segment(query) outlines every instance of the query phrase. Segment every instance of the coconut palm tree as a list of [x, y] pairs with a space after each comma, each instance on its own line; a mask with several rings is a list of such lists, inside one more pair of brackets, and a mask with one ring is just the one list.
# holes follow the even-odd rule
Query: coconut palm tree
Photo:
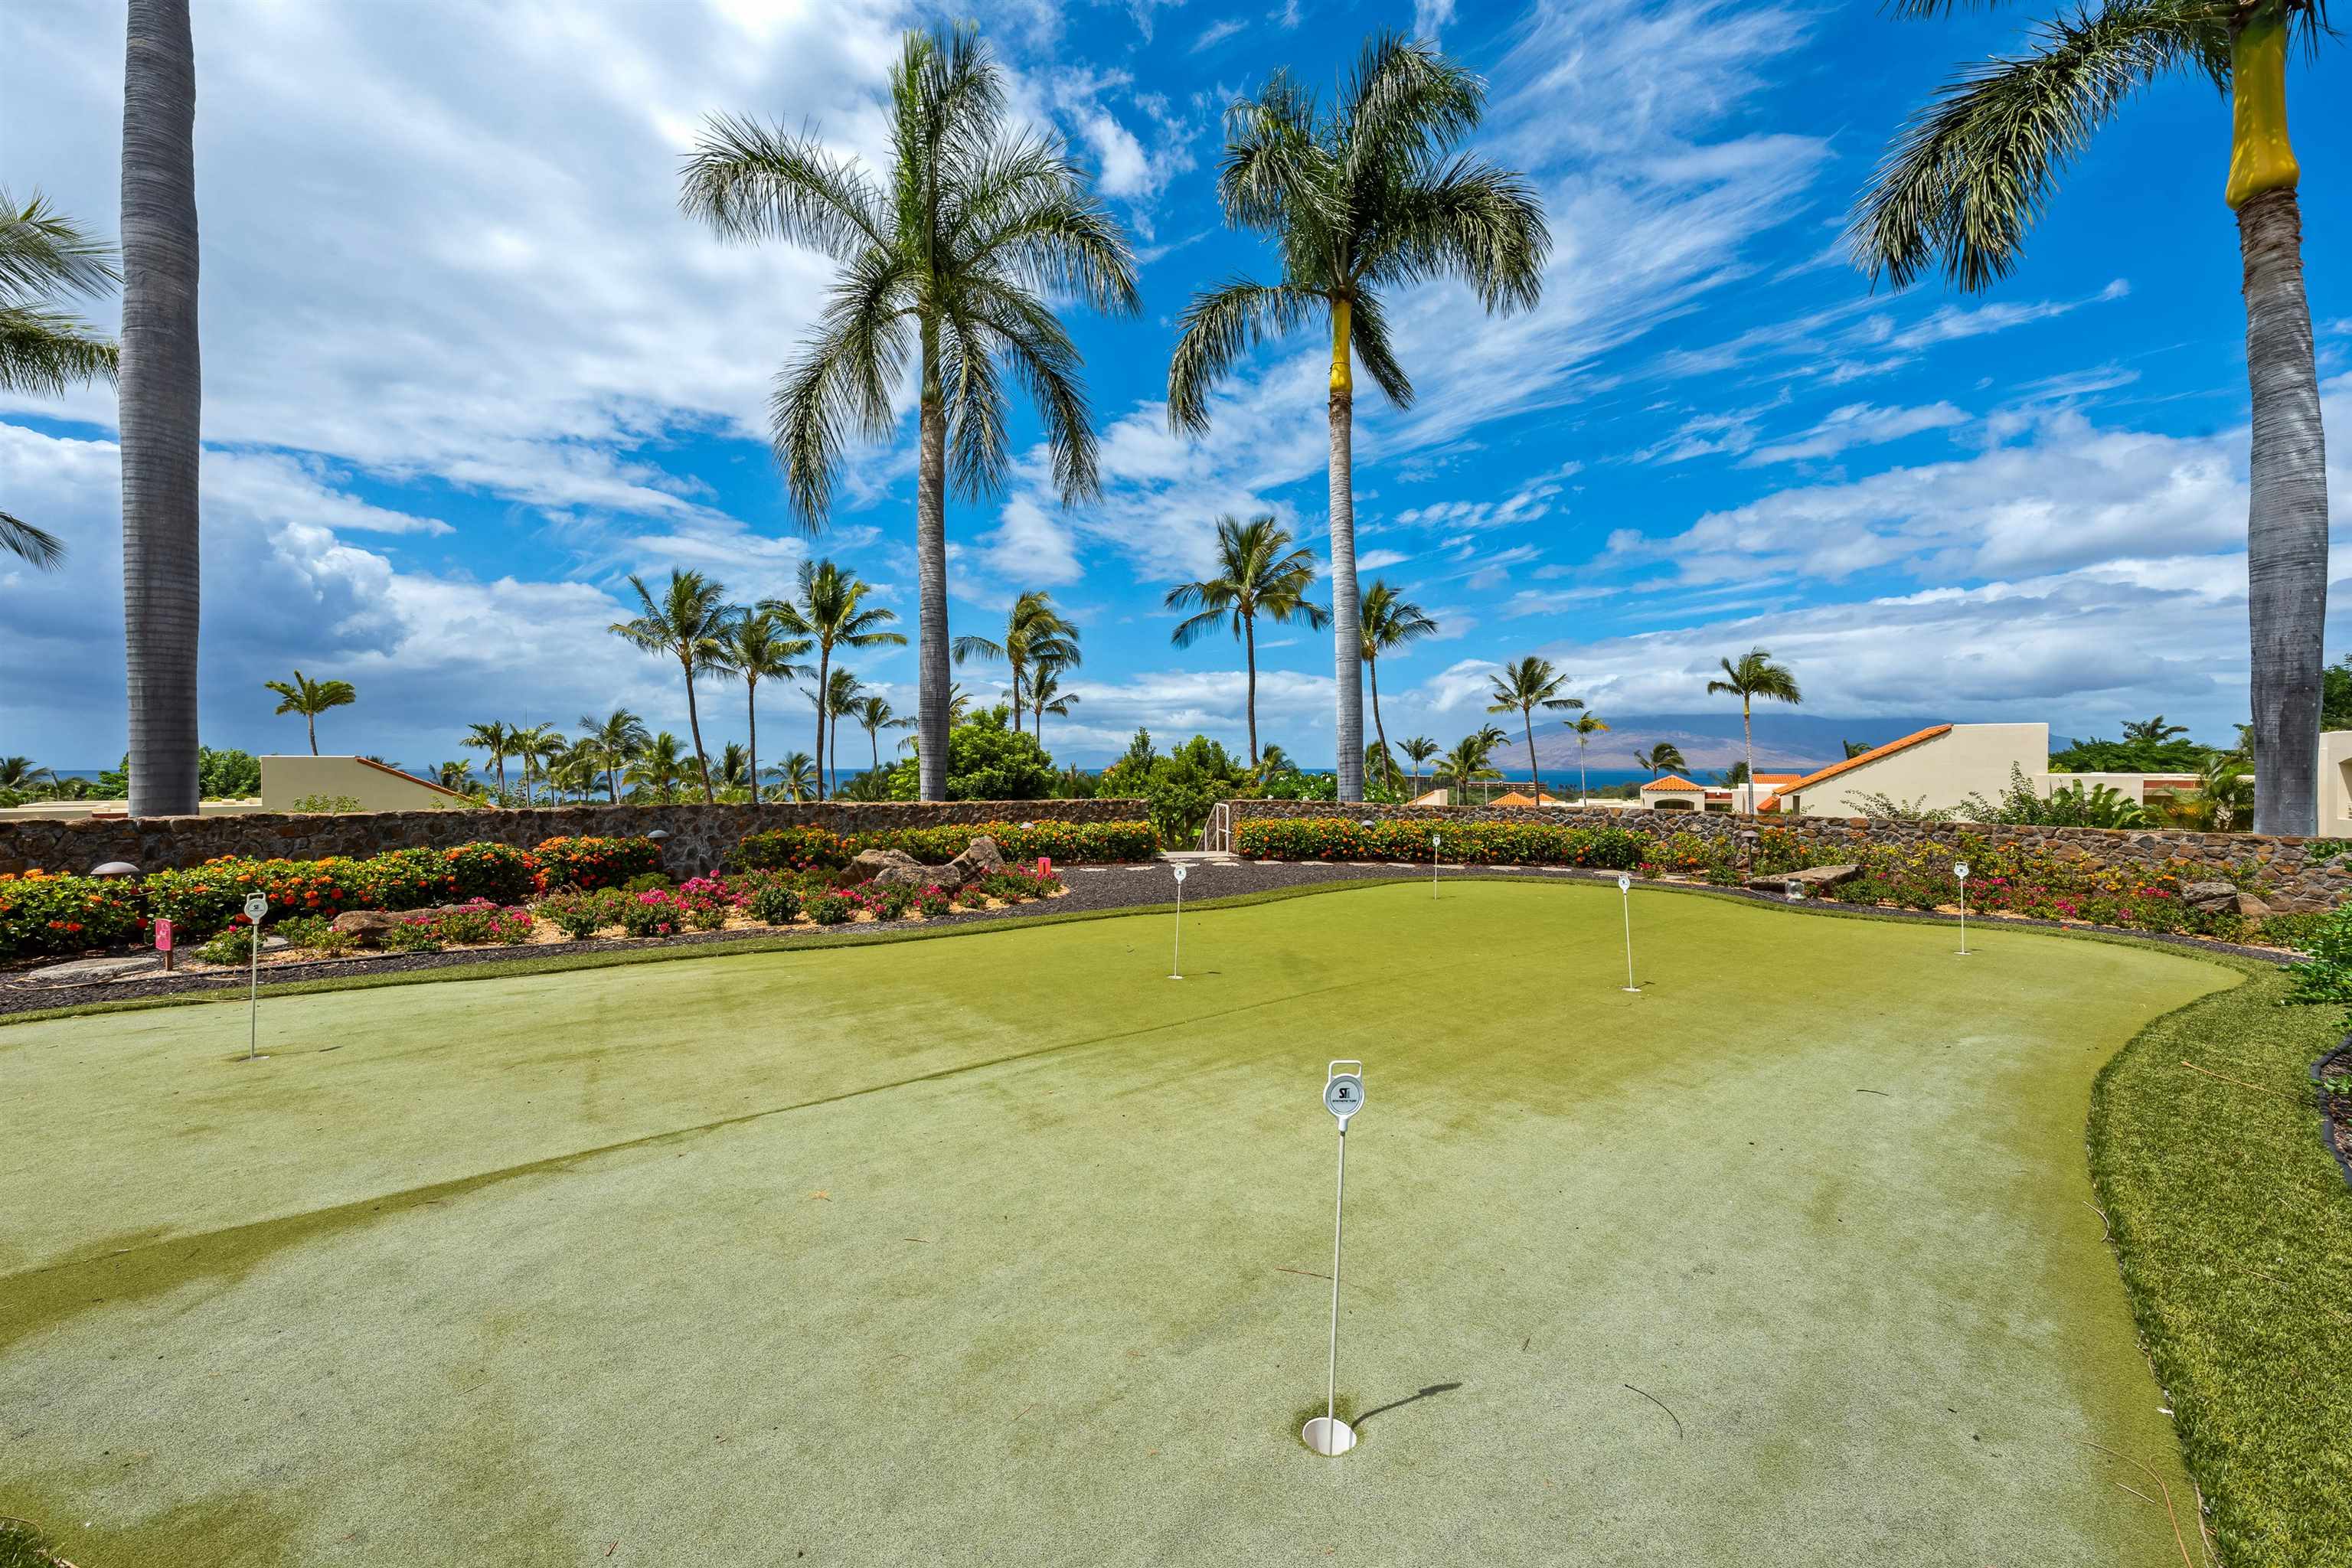
[[824, 251], [841, 268], [810, 343], [781, 377], [772, 404], [774, 449], [797, 510], [813, 531], [829, 511], [835, 476], [851, 441], [885, 439], [896, 426], [895, 395], [911, 358], [919, 378], [918, 541], [920, 798], [946, 798], [949, 667], [945, 522], [946, 490], [971, 500], [1000, 492], [1012, 458], [1005, 426], [1006, 369], [1028, 390], [1052, 450], [1054, 484], [1066, 502], [1097, 494], [1097, 442], [1076, 348], [1048, 303], [1067, 297], [1116, 314], [1136, 310], [1135, 266], [1127, 237], [1058, 143], [1008, 124], [1002, 74], [973, 28], [908, 34], [885, 108], [893, 163], [881, 180], [827, 149], [813, 128], [796, 136], [743, 119], [711, 119], [684, 170], [683, 207], [731, 238], [781, 238]]
[[2127, 743], [2137, 742], [2158, 744], [2189, 734], [2189, 726], [2168, 723], [2164, 715], [2159, 713], [2149, 720], [2126, 722], [2123, 726], [2122, 740]]
[[[624, 777], [632, 784], [632, 796], [658, 804], [674, 804], [680, 785], [690, 776], [677, 736], [665, 730], [654, 735], [631, 761]], [[702, 777], [708, 786], [707, 764], [702, 765]]]
[[877, 774], [879, 770], [878, 734], [881, 730], [908, 730], [914, 726], [916, 720], [898, 715], [888, 700], [877, 694], [866, 694], [856, 697], [848, 709], [849, 717], [868, 733], [871, 756], [871, 770]]
[[194, 177], [194, 65], [188, 0], [128, 0], [121, 191], [124, 283], [118, 399], [122, 512], [131, 816], [185, 815], [197, 811], [200, 790], [197, 711], [201, 389], [198, 304], [198, 235]]
[[273, 711], [277, 714], [296, 713], [305, 716], [311, 755], [319, 755], [315, 727], [317, 716], [331, 709], [355, 703], [356, 692], [351, 683], [338, 679], [312, 682], [297, 668], [290, 682], [273, 680], [264, 682], [265, 688], [282, 698]]
[[[2233, 98], [2230, 175], [2222, 197], [2236, 215], [2242, 255], [2252, 407], [2248, 546], [2252, 727], [2262, 764], [2254, 827], [2263, 833], [2309, 835], [2316, 830], [2316, 772], [2328, 557], [2328, 508], [2321, 408], [2302, 257], [2297, 163], [2287, 134], [2285, 67], [2290, 47], [2333, 42], [2323, 0], [2107, 0], [2042, 24], [2023, 54], [1992, 58], [1953, 79], [1897, 136], [1856, 205], [1851, 230], [1857, 264], [1901, 287], [1935, 267], [1963, 291], [1987, 289], [2015, 268], [2025, 231], [2043, 207], [2063, 167], [2140, 88], [2172, 73], [2202, 75]], [[1952, 9], [1953, 0], [1897, 0], [1897, 12], [1921, 17]]]
[[1413, 765], [1412, 794], [1419, 795], [1421, 769], [1432, 759], [1439, 755], [1441, 750], [1433, 741], [1424, 736], [1414, 736], [1402, 742], [1399, 748]]
[[1752, 722], [1752, 703], [1758, 697], [1795, 706], [1801, 701], [1801, 691], [1790, 669], [1773, 662], [1768, 650], [1757, 646], [1735, 663], [1727, 658], [1719, 660], [1725, 678], [1707, 681], [1707, 694], [1734, 694], [1741, 697], [1746, 758], [1745, 779], [1750, 807], [1754, 805]]
[[1635, 751], [1634, 757], [1635, 763], [1652, 773], [1654, 781], [1663, 773], [1672, 772], [1678, 773], [1687, 768], [1688, 764], [1677, 747], [1670, 742], [1659, 742], [1646, 752]]
[[473, 766], [468, 759], [453, 759], [437, 763], [433, 773], [435, 780], [444, 787], [463, 793], [469, 791], [473, 784]]
[[1460, 793], [1475, 783], [1500, 777], [1499, 772], [1491, 766], [1491, 729], [1465, 737], [1451, 751], [1439, 757], [1432, 774], [1433, 782]]
[[55, 782], [53, 770], [37, 764], [27, 756], [13, 755], [0, 758], [0, 789], [25, 790], [44, 784]]
[[1034, 589], [1018, 595], [1008, 613], [1007, 635], [1002, 644], [975, 635], [955, 638], [952, 656], [959, 666], [971, 657], [1009, 662], [1012, 677], [1011, 700], [1015, 733], [1019, 732], [1024, 708], [1027, 701], [1026, 670], [1034, 663], [1049, 660], [1064, 668], [1074, 668], [1082, 663], [1078, 629], [1052, 605], [1050, 592]]
[[508, 789], [504, 763], [508, 756], [514, 754], [514, 730], [503, 721], [493, 721], [472, 725], [462, 742], [466, 746], [486, 752], [491, 757], [499, 795], [503, 798]]
[[1032, 733], [1043, 748], [1042, 720], [1046, 713], [1066, 718], [1081, 699], [1076, 692], [1066, 692], [1061, 689], [1059, 677], [1063, 667], [1058, 661], [1048, 659], [1036, 664], [1031, 675], [1028, 693], [1033, 715]]
[[[52, 208], [37, 191], [22, 205], [0, 186], [0, 393], [60, 397], [72, 386], [116, 375], [117, 345], [61, 307], [67, 297], [100, 298], [121, 282], [109, 247]], [[0, 510], [0, 549], [47, 571], [63, 560], [64, 545], [54, 535]]]
[[1177, 626], [1171, 637], [1174, 646], [1184, 648], [1223, 622], [1244, 645], [1246, 678], [1245, 702], [1251, 768], [1256, 768], [1259, 755], [1255, 717], [1255, 623], [1261, 612], [1277, 624], [1302, 618], [1311, 628], [1321, 629], [1329, 624], [1329, 611], [1306, 598], [1317, 574], [1311, 551], [1293, 547], [1293, 535], [1268, 512], [1244, 522], [1228, 514], [1217, 519], [1213, 576], [1181, 584], [1168, 591], [1163, 606], [1170, 610], [1198, 609]]
[[1228, 224], [1271, 237], [1281, 254], [1282, 278], [1271, 285], [1237, 278], [1192, 301], [1169, 371], [1169, 420], [1178, 431], [1206, 432], [1212, 392], [1244, 353], [1264, 340], [1316, 323], [1330, 347], [1328, 410], [1339, 799], [1361, 800], [1362, 689], [1352, 497], [1353, 363], [1358, 359], [1392, 405], [1409, 406], [1414, 388], [1394, 356], [1383, 300], [1389, 293], [1444, 276], [1467, 281], [1490, 312], [1530, 307], [1538, 300], [1549, 239], [1539, 201], [1523, 177], [1451, 149], [1480, 123], [1485, 84], [1425, 42], [1382, 33], [1367, 41], [1355, 69], [1328, 107], [1281, 70], [1252, 99], [1232, 105], [1218, 189]]
[[1591, 711], [1579, 714], [1574, 720], [1563, 721], [1576, 734], [1579, 745], [1580, 771], [1580, 785], [1579, 805], [1582, 805], [1589, 797], [1585, 754], [1591, 734], [1608, 731], [1610, 726]]
[[787, 801], [797, 804], [810, 798], [814, 793], [816, 779], [814, 761], [806, 752], [793, 752], [779, 765], [769, 770], [767, 775], [779, 781], [775, 790]]
[[[864, 604], [873, 586], [829, 560], [803, 560], [797, 571], [795, 599], [762, 601], [759, 610], [773, 616], [783, 634], [794, 639], [804, 639], [819, 652], [815, 672], [818, 691], [830, 690], [831, 659], [835, 649], [906, 645], [905, 636], [885, 628], [898, 618], [894, 611]], [[817, 726], [815, 764], [822, 799], [827, 748], [828, 712], [823, 701], [815, 703]]]
[[1549, 660], [1532, 655], [1505, 667], [1501, 675], [1490, 678], [1489, 712], [1519, 711], [1522, 715], [1537, 802], [1542, 802], [1542, 790], [1532, 736], [1532, 712], [1538, 707], [1548, 710], [1582, 709], [1582, 700], [1557, 695], [1568, 681]]
[[1393, 784], [1394, 763], [1389, 753], [1380, 706], [1377, 680], [1377, 662], [1381, 655], [1435, 633], [1439, 625], [1416, 604], [1399, 598], [1392, 585], [1378, 578], [1363, 589], [1360, 608], [1363, 657], [1370, 689], [1379, 755], [1384, 759]]
[[809, 672], [804, 668], [791, 661], [809, 652], [812, 639], [792, 636], [772, 608], [754, 608], [734, 618], [720, 634], [722, 668], [746, 684], [748, 735], [748, 777], [759, 777], [757, 759], [756, 690], [761, 679], [790, 680]]
[[593, 748], [581, 743], [571, 743], [551, 762], [547, 775], [551, 786], [572, 799], [583, 801], [592, 798], [594, 786], [605, 777], [601, 759]]
[[718, 780], [722, 791], [730, 794], [737, 790], [748, 790], [750, 786], [749, 754], [743, 742], [728, 742], [722, 747], [717, 769]]
[[725, 647], [720, 638], [729, 624], [741, 612], [725, 600], [725, 587], [698, 572], [672, 569], [667, 585], [658, 600], [637, 574], [626, 578], [640, 601], [641, 615], [630, 620], [613, 624], [608, 629], [645, 651], [668, 655], [679, 660], [685, 680], [695, 758], [707, 804], [716, 799], [699, 730], [694, 676], [720, 669]]
[[840, 719], [849, 714], [865, 689], [856, 675], [845, 668], [835, 668], [823, 685], [810, 689], [806, 694], [817, 710], [823, 750], [819, 775], [826, 780], [828, 794], [838, 794], [837, 730]]
[[541, 776], [547, 775], [550, 763], [568, 752], [570, 741], [551, 724], [542, 722], [513, 731], [510, 742], [514, 752], [524, 763], [524, 792], [526, 804], [533, 804], [532, 784], [534, 766]]
[[611, 804], [619, 804], [618, 779], [621, 772], [651, 739], [641, 718], [626, 708], [617, 708], [602, 720], [583, 713], [578, 721], [585, 732], [572, 744], [573, 754], [591, 754], [604, 777]]

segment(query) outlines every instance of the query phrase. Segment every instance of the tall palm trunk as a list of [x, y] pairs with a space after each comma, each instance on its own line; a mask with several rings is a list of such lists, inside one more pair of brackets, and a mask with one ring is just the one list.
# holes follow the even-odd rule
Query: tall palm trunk
[[1532, 730], [1531, 708], [1523, 708], [1523, 720], [1526, 725], [1527, 742], [1529, 752], [1531, 777], [1533, 781], [1534, 798], [1539, 805], [1543, 798], [1539, 770], [1533, 743]]
[[924, 334], [917, 527], [919, 588], [919, 798], [927, 801], [947, 800], [950, 677], [944, 529], [944, 406], [936, 367], [936, 330], [927, 323]]
[[1360, 803], [1363, 797], [1361, 637], [1352, 507], [1352, 384], [1349, 302], [1342, 297], [1332, 306], [1332, 351], [1328, 404], [1329, 444], [1329, 522], [1332, 567], [1332, 622], [1335, 642], [1335, 662], [1338, 800]]
[[[707, 805], [716, 802], [698, 723], [698, 711], [691, 660], [682, 658], [689, 711], [689, 726]], [[528, 797], [529, 788], [528, 758], [526, 758], [526, 793]]]
[[819, 640], [820, 660], [814, 706], [816, 710], [814, 767], [814, 798], [821, 801], [825, 797], [824, 776], [826, 719], [824, 695], [828, 689], [830, 641]]
[[315, 726], [315, 714], [306, 715], [306, 720], [310, 752], [314, 757], [320, 754], [316, 740]]
[[1743, 725], [1744, 745], [1747, 766], [1747, 778], [1745, 784], [1748, 810], [1752, 816], [1756, 806], [1756, 784], [1753, 761], [1751, 699], [1743, 694]]
[[1389, 776], [1384, 782], [1393, 784], [1393, 761], [1389, 752], [1380, 707], [1377, 684], [1377, 656], [1364, 660], [1370, 687], [1371, 707], [1383, 769], [1389, 770]]
[[1021, 733], [1024, 693], [1022, 661], [1011, 656], [1008, 650], [1008, 661], [1011, 670], [1012, 690], [1011, 704], [1015, 734]]
[[2317, 832], [2316, 778], [2328, 556], [2328, 511], [2324, 439], [2309, 312], [2303, 274], [2297, 168], [2287, 136], [2284, 91], [2286, 34], [2283, 17], [2273, 13], [2242, 27], [2233, 41], [2233, 154], [2228, 197], [2240, 224], [2252, 415], [2248, 552], [2251, 698], [2257, 789], [2253, 827], [2257, 833], [2309, 836]]
[[1250, 765], [1253, 772], [1258, 767], [1260, 759], [1258, 740], [1255, 719], [1255, 658], [1254, 613], [1245, 612], [1243, 617], [1245, 645], [1245, 668], [1246, 673], [1245, 705]]
[[617, 806], [618, 803], [617, 782], [617, 766], [609, 763], [605, 771], [607, 777], [609, 800], [613, 805]]
[[129, 0], [126, 41], [121, 180], [121, 234], [124, 270], [119, 402], [131, 816], [192, 815], [198, 810], [197, 674], [199, 616], [201, 374], [198, 312], [199, 248], [192, 155], [195, 88], [189, 0]]
[[748, 774], [751, 804], [758, 805], [761, 792], [759, 783], [760, 773], [757, 763], [756, 700], [756, 679], [748, 679], [747, 683]]

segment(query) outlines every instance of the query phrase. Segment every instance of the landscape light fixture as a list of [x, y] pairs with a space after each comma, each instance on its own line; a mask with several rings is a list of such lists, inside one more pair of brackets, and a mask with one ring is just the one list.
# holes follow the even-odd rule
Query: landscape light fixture
[[1955, 863], [1954, 872], [1958, 883], [1959, 899], [1960, 946], [1956, 955], [1968, 957], [1967, 936], [1967, 882], [1970, 868], [1966, 861]]
[[140, 874], [137, 866], [125, 861], [115, 860], [104, 863], [94, 868], [89, 874], [92, 878], [105, 879], [136, 877]]
[[1358, 1441], [1354, 1429], [1336, 1416], [1336, 1375], [1341, 1247], [1343, 1234], [1345, 1151], [1349, 1120], [1361, 1110], [1364, 1100], [1362, 1061], [1343, 1059], [1328, 1062], [1322, 1103], [1339, 1121], [1338, 1182], [1335, 1195], [1335, 1226], [1328, 1360], [1327, 1365], [1327, 1415], [1307, 1421], [1300, 1436], [1312, 1452], [1327, 1457], [1336, 1457], [1350, 1450]]

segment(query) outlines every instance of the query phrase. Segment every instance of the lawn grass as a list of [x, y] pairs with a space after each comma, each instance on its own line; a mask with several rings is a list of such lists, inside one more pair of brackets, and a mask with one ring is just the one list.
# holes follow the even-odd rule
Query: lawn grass
[[2221, 1561], [2232, 1568], [2343, 1568], [2352, 1563], [2352, 1191], [2322, 1142], [2308, 1068], [2344, 1035], [2341, 1009], [2281, 1005], [2287, 982], [2274, 968], [2246, 963], [2248, 981], [2156, 1022], [2100, 1075], [2090, 1123], [2092, 1166], [2156, 1373], [2170, 1394], [2186, 1458], [2211, 1508], [2209, 1521]]
[[[0, 1109], [42, 1133], [0, 1144], [0, 1511], [45, 1521], [77, 1563], [1257, 1562], [1331, 1554], [1360, 1563], [2152, 1563], [2173, 1560], [2171, 1523], [2112, 1448], [2189, 1495], [2090, 1195], [2081, 1142], [2095, 1075], [2138, 1028], [2240, 978], [2204, 959], [1990, 929], [1958, 960], [1948, 929], [1636, 893], [1640, 996], [1624, 995], [1614, 889], [1468, 882], [1371, 886], [1186, 915], [1186, 981], [1165, 979], [1167, 915], [995, 927], [961, 937], [287, 996], [264, 1015], [265, 1063], [240, 1064], [242, 1010], [184, 1006], [0, 1028]], [[1292, 1418], [1321, 1393], [1332, 1136], [1317, 1098], [1326, 1058], [1367, 1058], [1369, 1105], [1352, 1137], [1341, 1396], [1369, 1414], [1358, 1452], [1326, 1462], [1297, 1445]]]

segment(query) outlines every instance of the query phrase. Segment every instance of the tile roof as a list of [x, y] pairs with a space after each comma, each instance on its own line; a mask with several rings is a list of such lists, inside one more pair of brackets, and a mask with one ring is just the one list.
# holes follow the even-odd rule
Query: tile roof
[[1642, 786], [1644, 791], [1659, 790], [1688, 791], [1703, 793], [1703, 787], [1677, 775], [1671, 774]]
[[1796, 791], [1809, 788], [1838, 775], [1871, 763], [1949, 732], [1953, 726], [1948, 723], [1929, 727], [1869, 750], [1783, 785], [1775, 792], [1774, 799]]

